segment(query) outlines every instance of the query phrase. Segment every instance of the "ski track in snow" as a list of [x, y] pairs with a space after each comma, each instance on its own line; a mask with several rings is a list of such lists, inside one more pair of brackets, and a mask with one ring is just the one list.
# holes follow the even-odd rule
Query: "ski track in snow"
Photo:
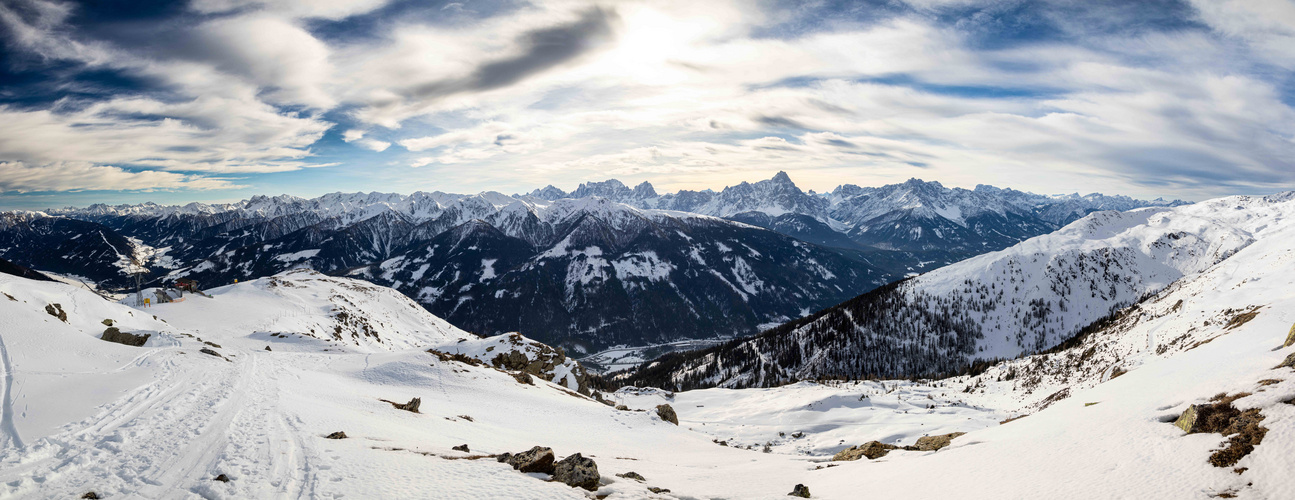
[[14, 423], [14, 414], [12, 398], [14, 381], [16, 373], [10, 360], [7, 349], [3, 340], [3, 335], [0, 335], [0, 369], [5, 381], [0, 387], [4, 390], [0, 395], [0, 433], [3, 433], [4, 442], [0, 444], [0, 449], [7, 447], [22, 448], [24, 445]]
[[[106, 406], [100, 413], [32, 445], [25, 453], [0, 456], [0, 481], [4, 482], [0, 497], [21, 497], [36, 493], [46, 495], [61, 492], [76, 496], [91, 490], [103, 495], [122, 491], [141, 498], [174, 498], [177, 491], [187, 491], [203, 498], [328, 498], [315, 491], [320, 469], [304, 444], [298, 419], [281, 411], [278, 379], [286, 368], [278, 363], [287, 356], [272, 357], [249, 351], [231, 364], [213, 356], [202, 369], [180, 370], [174, 359], [168, 360], [163, 377]], [[220, 473], [239, 481], [224, 484], [212, 480]]]

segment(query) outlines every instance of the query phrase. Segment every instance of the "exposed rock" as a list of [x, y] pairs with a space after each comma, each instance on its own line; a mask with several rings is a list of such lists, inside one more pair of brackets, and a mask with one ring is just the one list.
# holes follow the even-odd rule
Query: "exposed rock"
[[211, 349], [207, 348], [202, 348], [199, 352], [210, 355], [218, 357], [222, 356], [217, 352]]
[[621, 404], [615, 406], [615, 409], [621, 411], [629, 411], [629, 408], [625, 405]]
[[1254, 450], [1266, 435], [1267, 429], [1258, 424], [1265, 418], [1258, 409], [1239, 410], [1232, 405], [1233, 401], [1249, 395], [1249, 393], [1240, 393], [1233, 395], [1221, 394], [1213, 397], [1210, 404], [1191, 405], [1173, 424], [1189, 433], [1217, 433], [1230, 437], [1223, 449], [1217, 450], [1209, 457], [1209, 462], [1216, 467], [1230, 467]]
[[222, 473], [212, 479], [215, 481], [226, 482], [227, 484], [230, 480], [230, 479], [227, 475]]
[[515, 380], [519, 383], [527, 385], [534, 385], [533, 378], [532, 380], [531, 375], [525, 372], [518, 372], [513, 375]]
[[53, 304], [47, 304], [45, 307], [45, 311], [49, 314], [59, 319], [64, 322], [68, 321], [66, 312], [62, 310], [61, 305], [57, 303]]
[[1295, 368], [1295, 353], [1292, 353], [1286, 357], [1281, 364], [1274, 368], [1284, 368], [1282, 367], [1291, 368]]
[[109, 327], [113, 326], [114, 322], [112, 319], [105, 319], [101, 322], [106, 326], [110, 326]]
[[1201, 409], [1205, 405], [1191, 405], [1175, 420], [1174, 425], [1179, 428], [1188, 433], [1193, 433], [1197, 427], [1197, 423]]
[[264, 350], [268, 351], [272, 351], [271, 350], [270, 346], [266, 345], [268, 346], [265, 346]]
[[467, 444], [463, 444], [461, 445], [452, 447], [452, 450], [457, 451], [466, 452], [464, 453], [470, 452], [469, 448]]
[[137, 347], [143, 346], [147, 341], [151, 334], [145, 334], [139, 335], [122, 332], [117, 327], [108, 327], [101, 336], [101, 340]]
[[616, 474], [616, 476], [621, 478], [632, 479], [641, 482], [646, 481], [645, 477], [635, 472], [631, 471], [621, 474]]
[[1283, 345], [1283, 347], [1287, 347], [1295, 345], [1295, 324], [1293, 324]]
[[[506, 340], [513, 348], [507, 352], [499, 352], [488, 362], [496, 368], [512, 371], [521, 371], [566, 387], [565, 380], [560, 380], [555, 377], [554, 370], [569, 361], [561, 349], [528, 339], [516, 333], [511, 333]], [[577, 386], [577, 392], [587, 396], [591, 395], [586, 370], [578, 363], [573, 363], [571, 374]]]
[[665, 493], [669, 493], [671, 490], [663, 488], [649, 486], [647, 489], [651, 492], [654, 493], [660, 494]]
[[416, 397], [405, 403], [396, 403], [392, 401], [384, 400], [381, 401], [387, 402], [397, 409], [416, 413], [420, 413], [419, 408], [421, 404], [421, 399]]
[[871, 460], [884, 456], [891, 450], [896, 449], [900, 447], [879, 442], [875, 440], [864, 444], [852, 447], [837, 453], [832, 460], [835, 461], [850, 461], [857, 460], [863, 456]]
[[664, 404], [656, 406], [657, 415], [664, 421], [670, 422], [675, 425], [679, 425], [677, 416], [673, 408], [668, 404]]
[[947, 434], [934, 436], [925, 436], [918, 439], [915, 445], [918, 451], [934, 451], [948, 446], [954, 438], [958, 437], [965, 434], [964, 432], [956, 432]]
[[346, 439], [348, 436], [342, 431], [336, 431], [326, 436], [325, 435], [326, 439]]
[[802, 484], [797, 484], [791, 493], [788, 493], [788, 496], [792, 496], [804, 498], [810, 498], [811, 496], [808, 487]]
[[497, 462], [502, 463], [510, 462], [509, 461], [512, 457], [512, 453], [506, 452], [495, 456]]
[[433, 349], [428, 349], [427, 352], [435, 355], [442, 361], [450, 362], [450, 361], [463, 363], [472, 366], [481, 366], [483, 363], [476, 358], [460, 353], [450, 353]]
[[517, 470], [525, 473], [534, 472], [553, 474], [554, 470], [555, 457], [552, 448], [536, 446], [529, 450], [516, 454], [509, 454], [505, 461]]
[[584, 457], [579, 452], [563, 459], [554, 465], [554, 479], [558, 481], [573, 487], [580, 487], [590, 491], [597, 490], [601, 478], [594, 460]]
[[86, 493], [81, 497], [79, 498], [86, 499], [96, 500], [100, 499], [100, 497], [96, 492], [92, 491]]

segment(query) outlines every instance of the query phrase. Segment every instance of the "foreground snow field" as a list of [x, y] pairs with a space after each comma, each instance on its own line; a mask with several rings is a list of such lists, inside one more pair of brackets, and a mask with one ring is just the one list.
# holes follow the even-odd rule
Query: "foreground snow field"
[[[620, 411], [579, 394], [571, 364], [552, 371], [561, 385], [538, 379], [530, 386], [495, 368], [431, 353], [426, 348], [484, 359], [511, 344], [503, 338], [475, 340], [382, 287], [300, 271], [211, 290], [211, 298], [192, 296], [183, 302], [137, 310], [70, 286], [0, 275], [0, 359], [3, 363], [0, 498], [76, 498], [91, 490], [106, 498], [785, 498], [796, 483], [808, 486], [814, 498], [1208, 498], [1223, 495], [1259, 499], [1295, 499], [1295, 369], [1275, 367], [1295, 351], [1295, 345], [1282, 347], [1295, 317], [1295, 201], [1277, 207], [1290, 213], [1250, 232], [1253, 241], [1217, 264], [1193, 271], [1072, 349], [1005, 362], [980, 374], [936, 381], [802, 383], [771, 389], [715, 389], [677, 393], [626, 388], [608, 397], [630, 409]], [[1170, 423], [1187, 408], [1220, 393], [1242, 394], [1235, 407], [1260, 410], [1267, 433], [1253, 451], [1231, 467], [1214, 467], [1207, 460], [1226, 438], [1216, 433], [1187, 434]], [[604, 483], [595, 493], [519, 472], [484, 455], [523, 451], [537, 445], [551, 447], [560, 458], [578, 452], [596, 461]], [[920, 436], [968, 431], [937, 452], [895, 450], [876, 460], [830, 462], [833, 453], [870, 440], [909, 446]], [[123, 332], [150, 334], [143, 347], [100, 341], [106, 319]], [[678, 412], [679, 427], [661, 420], [651, 409], [666, 402]], [[421, 397], [421, 413], [402, 412], [381, 399], [400, 402]], [[614, 475], [631, 471], [646, 477], [643, 483]], [[325, 439], [340, 430], [348, 439]]]

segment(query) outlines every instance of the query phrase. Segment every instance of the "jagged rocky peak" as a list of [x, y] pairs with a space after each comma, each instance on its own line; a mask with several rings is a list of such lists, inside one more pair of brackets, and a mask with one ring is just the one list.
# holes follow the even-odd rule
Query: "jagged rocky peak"
[[533, 190], [529, 195], [536, 198], [552, 201], [564, 198], [568, 196], [566, 192], [550, 184], [541, 189]]
[[633, 196], [637, 199], [645, 199], [658, 197], [653, 185], [646, 181], [644, 181], [633, 188]]
[[591, 182], [583, 183], [574, 191], [569, 196], [573, 198], [583, 198], [593, 196], [614, 199], [622, 199], [632, 194], [632, 190], [620, 181], [615, 179], [611, 179], [601, 182]]
[[784, 171], [778, 171], [772, 178], [768, 180], [771, 184], [791, 187], [792, 188], [796, 187], [794, 183], [790, 178], [788, 174]]

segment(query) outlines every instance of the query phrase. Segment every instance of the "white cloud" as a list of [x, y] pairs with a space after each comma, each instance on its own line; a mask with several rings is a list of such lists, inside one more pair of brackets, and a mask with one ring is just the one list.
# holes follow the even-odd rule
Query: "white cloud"
[[15, 192], [19, 193], [51, 191], [116, 190], [149, 191], [175, 189], [200, 190], [242, 188], [226, 179], [186, 175], [168, 172], [146, 171], [131, 172], [116, 167], [82, 162], [59, 162], [36, 166], [18, 162], [0, 162], [0, 192]]
[[325, 109], [333, 107], [337, 102], [323, 87], [331, 77], [332, 69], [328, 47], [303, 29], [286, 20], [260, 15], [251, 15], [214, 20], [199, 27], [198, 31], [204, 54], [221, 71], [243, 77], [261, 88], [271, 89], [266, 96], [272, 101], [287, 104], [299, 104]]
[[[622, 1], [600, 11], [583, 2], [540, 2], [461, 22], [428, 23], [414, 16], [383, 20], [370, 35], [328, 42], [303, 29], [309, 18], [341, 19], [381, 8], [385, 1], [195, 0], [190, 8], [217, 16], [193, 29], [201, 49], [149, 52], [82, 37], [67, 25], [72, 4], [30, 0], [41, 15], [24, 17], [0, 4], [0, 18], [19, 47], [45, 58], [112, 68], [165, 83], [168, 98], [119, 97], [95, 103], [65, 102], [44, 110], [0, 108], [0, 159], [35, 165], [74, 162], [140, 166], [168, 172], [239, 173], [285, 171], [313, 165], [311, 146], [330, 126], [327, 110], [348, 117], [342, 141], [389, 155], [401, 166], [454, 165], [435, 180], [462, 183], [498, 182], [515, 188], [620, 175], [654, 180], [666, 187], [707, 187], [787, 168], [811, 186], [888, 181], [919, 175], [959, 186], [985, 182], [1047, 192], [1058, 186], [1139, 194], [1223, 194], [1240, 190], [1274, 190], [1295, 181], [1295, 113], [1280, 92], [1281, 81], [1295, 64], [1295, 10], [1288, 2], [1193, 0], [1200, 20], [1212, 28], [1117, 34], [1096, 31], [1078, 41], [1034, 42], [986, 50], [975, 45], [968, 22], [950, 26], [935, 15], [951, 3], [974, 5], [975, 0], [913, 0], [919, 12], [867, 23], [825, 19], [817, 29], [780, 34], [770, 24], [796, 18], [746, 1]], [[544, 53], [547, 37], [575, 42], [558, 53]]]
[[320, 138], [330, 125], [317, 119], [282, 114], [265, 104], [212, 97], [202, 97], [191, 101], [172, 103], [140, 98], [124, 98], [101, 102], [80, 109], [58, 110], [26, 110], [0, 106], [0, 150], [4, 159], [39, 164], [59, 162], [77, 162], [149, 166], [172, 171], [234, 173], [257, 173], [292, 170], [312, 165], [300, 161], [309, 155], [308, 147]]
[[358, 145], [377, 152], [381, 152], [388, 149], [391, 143], [373, 139], [362, 139], [358, 141]]
[[372, 11], [386, 4], [388, 0], [208, 0], [192, 0], [189, 4], [190, 8], [196, 11], [209, 14], [227, 13], [247, 9], [251, 9], [289, 17], [340, 19]]

